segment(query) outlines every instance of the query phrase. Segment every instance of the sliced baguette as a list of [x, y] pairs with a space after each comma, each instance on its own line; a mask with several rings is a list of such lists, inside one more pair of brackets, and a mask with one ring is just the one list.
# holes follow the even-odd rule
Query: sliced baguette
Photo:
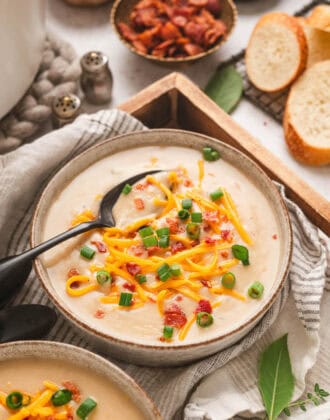
[[257, 24], [250, 38], [246, 52], [245, 60], [247, 73], [252, 83], [259, 89], [266, 92], [275, 92], [280, 91], [288, 86], [302, 73], [306, 66], [307, 60], [308, 50], [306, 38], [302, 28], [295, 18], [284, 13], [274, 12], [263, 16]]
[[294, 84], [291, 88], [287, 101], [285, 110], [283, 123], [285, 138], [290, 151], [297, 160], [303, 163], [311, 165], [322, 165], [330, 163], [330, 60], [326, 60], [315, 64], [304, 72], [304, 73]]
[[314, 28], [306, 24], [306, 20], [302, 18], [296, 18], [303, 28], [307, 40], [308, 48], [308, 53], [307, 68], [318, 62], [330, 59], [330, 32], [328, 32]]
[[306, 18], [307, 24], [317, 29], [325, 31], [330, 32], [330, 5], [319, 5], [314, 8], [309, 16]]

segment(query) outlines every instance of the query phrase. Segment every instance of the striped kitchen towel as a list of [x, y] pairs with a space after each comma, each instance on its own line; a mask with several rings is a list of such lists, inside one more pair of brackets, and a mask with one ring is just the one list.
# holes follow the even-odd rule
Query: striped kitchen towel
[[[330, 368], [326, 362], [325, 351], [330, 345], [329, 331], [321, 325], [327, 324], [330, 317], [326, 311], [319, 317], [329, 298], [330, 285], [326, 286], [326, 270], [329, 265], [329, 243], [327, 238], [308, 221], [296, 205], [286, 200], [292, 220], [295, 246], [292, 266], [288, 280], [277, 300], [257, 326], [242, 340], [224, 351], [188, 366], [175, 368], [144, 368], [121, 362], [114, 361], [136, 380], [152, 396], [166, 420], [185, 417], [189, 419], [225, 419], [244, 411], [254, 418], [263, 407], [256, 387], [256, 367], [260, 351], [272, 340], [285, 332], [289, 332], [289, 346], [297, 383], [296, 396], [305, 388], [305, 374], [314, 365], [321, 344], [321, 351], [312, 372], [322, 386], [330, 388]], [[4, 256], [21, 252], [28, 247], [30, 222], [36, 202], [43, 188], [54, 173], [73, 157], [102, 140], [127, 132], [146, 129], [139, 121], [118, 110], [99, 112], [93, 115], [82, 115], [72, 124], [51, 133], [0, 158], [0, 182], [2, 202], [0, 208], [0, 255]], [[13, 303], [31, 302], [52, 305], [40, 286], [33, 272]], [[60, 315], [58, 321], [48, 338], [88, 348], [87, 344]], [[183, 410], [194, 388], [206, 376], [211, 374], [197, 389], [183, 415]]]

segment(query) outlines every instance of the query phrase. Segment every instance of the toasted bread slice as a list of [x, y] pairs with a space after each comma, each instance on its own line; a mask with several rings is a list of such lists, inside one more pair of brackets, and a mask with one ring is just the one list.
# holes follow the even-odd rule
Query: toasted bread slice
[[317, 29], [325, 31], [330, 32], [330, 5], [319, 5], [314, 8], [309, 16], [306, 18], [307, 24]]
[[318, 62], [330, 59], [330, 32], [328, 32], [314, 28], [311, 26], [306, 24], [306, 20], [302, 18], [296, 18], [303, 28], [306, 36], [308, 47], [308, 51], [307, 68]]
[[283, 123], [285, 138], [288, 146], [291, 152], [296, 159], [303, 163], [311, 165], [322, 165], [330, 163], [330, 60], [326, 60], [315, 64], [304, 72], [304, 73], [294, 84], [291, 88], [287, 101], [285, 110]]
[[245, 55], [247, 73], [252, 83], [259, 89], [266, 92], [275, 92], [280, 91], [288, 86], [302, 73], [306, 66], [307, 60], [307, 41], [303, 30], [301, 26], [295, 18], [284, 13], [273, 12], [266, 15], [260, 19], [251, 35]]

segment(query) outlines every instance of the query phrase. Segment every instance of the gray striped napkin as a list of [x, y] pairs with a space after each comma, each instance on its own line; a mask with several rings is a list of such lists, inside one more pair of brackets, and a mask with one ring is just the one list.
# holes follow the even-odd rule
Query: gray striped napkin
[[[201, 379], [222, 367], [237, 363], [230, 373], [231, 382], [238, 386], [232, 413], [226, 417], [226, 413], [211, 418], [218, 419], [227, 418], [241, 411], [238, 403], [244, 390], [248, 389], [251, 396], [244, 410], [252, 409], [254, 413], [262, 407], [256, 391], [255, 362], [261, 349], [273, 337], [267, 332], [278, 316], [282, 317], [287, 312], [289, 320], [295, 318], [301, 327], [293, 332], [300, 346], [290, 348], [291, 355], [294, 360], [295, 352], [300, 359], [307, 357], [310, 363], [302, 363], [300, 368], [295, 371], [297, 377], [298, 393], [304, 388], [304, 377], [306, 372], [314, 363], [316, 354], [320, 345], [320, 304], [322, 296], [327, 297], [324, 291], [325, 280], [326, 260], [326, 238], [319, 230], [309, 223], [297, 206], [286, 199], [289, 208], [294, 232], [295, 249], [290, 277], [277, 300], [257, 326], [240, 342], [221, 352], [189, 366], [163, 369], [138, 367], [128, 363], [114, 361], [134, 378], [154, 399], [165, 419], [182, 418], [184, 406], [194, 387]], [[73, 124], [51, 133], [0, 158], [0, 185], [2, 192], [2, 202], [0, 208], [0, 255], [5, 256], [20, 252], [28, 247], [30, 221], [38, 197], [51, 176], [68, 161], [82, 151], [107, 138], [130, 131], [146, 129], [141, 123], [132, 117], [118, 110], [99, 112], [93, 115], [82, 115]], [[52, 305], [40, 286], [33, 272], [14, 303], [32, 302]], [[66, 320], [60, 316], [58, 322], [49, 336], [51, 340], [63, 341], [87, 348], [88, 344], [74, 331]], [[199, 399], [191, 402], [186, 409], [186, 418], [202, 419], [208, 412]], [[291, 322], [287, 321], [286, 331], [291, 331]], [[292, 286], [292, 292], [289, 299], [289, 282]], [[272, 330], [277, 336], [276, 321]], [[254, 362], [245, 363], [243, 357]], [[222, 397], [217, 395], [214, 401]], [[243, 356], [235, 358], [243, 352]]]

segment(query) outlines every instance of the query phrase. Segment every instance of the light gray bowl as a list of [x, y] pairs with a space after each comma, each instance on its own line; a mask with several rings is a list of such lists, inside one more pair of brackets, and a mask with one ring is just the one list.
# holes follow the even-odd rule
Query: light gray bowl
[[[103, 358], [87, 350], [74, 346], [62, 343], [46, 341], [18, 341], [0, 345], [0, 362], [5, 362], [11, 360], [18, 360], [33, 358], [37, 364], [39, 360], [62, 361], [84, 369], [88, 368], [97, 374], [104, 377], [113, 385], [119, 388], [140, 410], [146, 420], [163, 420], [154, 404], [144, 391], [140, 388], [134, 380], [116, 366]], [[30, 374], [33, 375], [33, 370]]]
[[116, 338], [110, 334], [105, 334], [79, 319], [79, 314], [75, 313], [66, 305], [61, 300], [52, 286], [46, 270], [43, 265], [41, 259], [35, 259], [35, 269], [43, 286], [52, 300], [66, 318], [79, 330], [80, 334], [93, 343], [96, 349], [102, 352], [109, 353], [115, 357], [138, 364], [156, 366], [182, 365], [218, 352], [244, 337], [256, 324], [272, 305], [284, 284], [288, 273], [292, 250], [292, 236], [290, 222], [287, 210], [283, 200], [276, 187], [263, 171], [250, 159], [235, 149], [221, 142], [203, 135], [181, 130], [160, 129], [122, 135], [106, 141], [91, 148], [71, 161], [56, 174], [46, 187], [38, 203], [33, 219], [31, 239], [31, 245], [35, 246], [40, 243], [44, 219], [54, 196], [63, 189], [67, 182], [75, 177], [82, 171], [97, 161], [116, 152], [141, 146], [159, 145], [182, 146], [201, 150], [206, 144], [219, 151], [224, 159], [245, 173], [263, 193], [272, 205], [280, 231], [281, 245], [280, 266], [273, 286], [268, 296], [264, 300], [262, 306], [238, 327], [225, 334], [220, 334], [215, 338], [191, 344], [160, 346], [144, 344], [139, 344]]

